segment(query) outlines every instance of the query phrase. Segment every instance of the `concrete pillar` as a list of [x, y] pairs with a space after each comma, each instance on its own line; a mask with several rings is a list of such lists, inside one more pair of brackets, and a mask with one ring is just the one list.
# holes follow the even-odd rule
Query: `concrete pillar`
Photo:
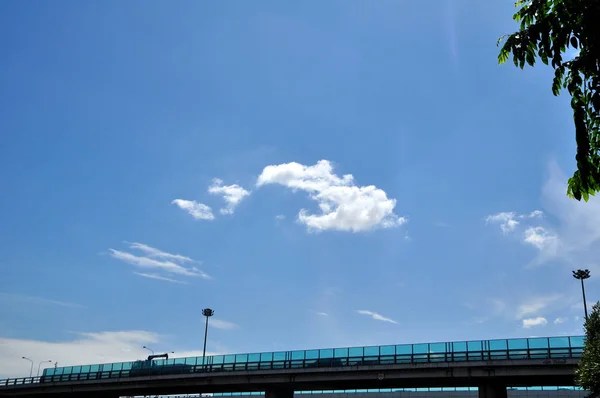
[[274, 388], [270, 388], [265, 391], [265, 398], [293, 398], [294, 394], [294, 390], [289, 388], [281, 387], [272, 387]]
[[486, 383], [478, 386], [478, 398], [507, 398], [507, 388], [505, 385], [493, 383]]

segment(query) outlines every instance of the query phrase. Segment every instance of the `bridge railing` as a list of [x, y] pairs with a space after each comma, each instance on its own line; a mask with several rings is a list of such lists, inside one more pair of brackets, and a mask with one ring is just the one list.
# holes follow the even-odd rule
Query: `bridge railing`
[[421, 344], [296, 351], [254, 354], [240, 354], [206, 357], [178, 358], [167, 360], [142, 361], [95, 365], [89, 365], [46, 369], [42, 377], [8, 379], [0, 380], [0, 388], [26, 384], [88, 380], [95, 380], [154, 375], [201, 373], [206, 372], [241, 371], [314, 368], [327, 367], [344, 367], [451, 362], [536, 359], [545, 360], [575, 358], [581, 358], [584, 343], [582, 336], [526, 339], [494, 340], [470, 342]]

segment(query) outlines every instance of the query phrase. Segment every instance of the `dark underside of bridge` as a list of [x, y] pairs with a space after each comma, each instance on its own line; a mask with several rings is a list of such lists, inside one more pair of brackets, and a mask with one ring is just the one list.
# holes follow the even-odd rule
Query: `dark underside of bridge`
[[76, 381], [0, 387], [0, 397], [84, 397], [88, 398], [151, 395], [265, 391], [269, 398], [290, 398], [294, 391], [307, 390], [327, 390], [438, 387], [479, 387], [481, 398], [506, 398], [506, 387], [533, 386], [566, 386], [574, 384], [574, 371], [577, 360], [566, 360], [559, 364], [541, 360], [526, 360], [512, 363], [494, 361], [464, 364], [436, 364], [376, 366], [363, 366], [351, 368], [306, 369], [275, 371], [225, 372], [206, 374], [197, 374]]

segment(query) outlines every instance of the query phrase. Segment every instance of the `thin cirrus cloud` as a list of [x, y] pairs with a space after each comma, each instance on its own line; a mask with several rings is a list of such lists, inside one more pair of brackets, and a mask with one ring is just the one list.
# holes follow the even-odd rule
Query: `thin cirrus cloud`
[[384, 316], [375, 312], [374, 312], [367, 310], [356, 310], [357, 313], [362, 315], [369, 316], [373, 319], [376, 320], [395, 324], [399, 324], [396, 321], [390, 318]]
[[78, 304], [69, 302], [56, 300], [40, 297], [21, 294], [12, 293], [0, 292], [0, 299], [20, 302], [37, 305], [50, 305], [63, 307], [76, 308], [83, 308], [83, 306]]
[[187, 284], [187, 282], [178, 280], [168, 277], [153, 273], [148, 273], [132, 272], [136, 275], [147, 278], [152, 279], [169, 282], [172, 283], [183, 284]]
[[[133, 272], [137, 275], [147, 278], [166, 281], [176, 283], [184, 283], [173, 278], [173, 276], [186, 277], [197, 277], [205, 279], [210, 279], [209, 275], [195, 267], [187, 267], [181, 264], [188, 262], [197, 262], [191, 258], [177, 254], [168, 253], [141, 243], [129, 243], [129, 249], [137, 250], [143, 253], [138, 255], [125, 251], [113, 249], [109, 249], [109, 254], [116, 259], [134, 266], [141, 269], [155, 271], [155, 272]], [[156, 272], [162, 272], [167, 275], [162, 275]]]
[[177, 205], [181, 209], [187, 211], [194, 219], [199, 220], [214, 220], [215, 218], [211, 208], [205, 204], [197, 202], [193, 200], [175, 199], [170, 203]]
[[235, 209], [244, 198], [250, 195], [251, 192], [246, 190], [237, 184], [227, 185], [223, 185], [223, 181], [218, 178], [214, 178], [212, 185], [208, 187], [208, 192], [213, 195], [221, 195], [227, 204], [226, 207], [220, 209], [220, 213], [224, 215], [233, 214]]
[[209, 324], [209, 327], [216, 328], [216, 329], [229, 330], [240, 329], [239, 325], [235, 324], [235, 323], [219, 319], [211, 319], [208, 324]]
[[388, 198], [386, 192], [372, 185], [366, 186], [356, 186], [353, 175], [347, 174], [340, 177], [333, 173], [333, 168], [329, 160], [320, 160], [315, 165], [307, 166], [295, 162], [266, 166], [258, 178], [256, 185], [260, 187], [271, 184], [278, 184], [296, 191], [301, 190], [307, 192], [310, 198], [318, 203], [321, 213], [312, 215], [307, 209], [300, 209], [298, 216], [298, 221], [306, 225], [309, 230], [315, 231], [336, 230], [341, 231], [360, 232], [380, 228], [390, 228], [399, 226], [407, 222], [406, 218], [397, 216], [394, 212], [397, 200]]

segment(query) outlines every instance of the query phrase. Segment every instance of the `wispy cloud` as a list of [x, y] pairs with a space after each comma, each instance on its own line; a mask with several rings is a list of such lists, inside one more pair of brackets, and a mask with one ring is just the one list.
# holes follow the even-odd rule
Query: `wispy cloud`
[[534, 318], [522, 319], [522, 324], [523, 328], [530, 328], [538, 326], [543, 326], [547, 325], [548, 322], [546, 318], [542, 317], [538, 317]]
[[307, 192], [310, 198], [316, 201], [320, 209], [320, 214], [311, 214], [307, 209], [301, 209], [298, 215], [298, 222], [304, 224], [312, 231], [336, 230], [341, 231], [360, 232], [379, 228], [389, 228], [399, 226], [408, 220], [393, 213], [397, 200], [388, 198], [386, 192], [372, 185], [366, 186], [357, 186], [352, 175], [347, 174], [340, 177], [333, 173], [333, 168], [329, 160], [319, 160], [316, 165], [308, 166], [294, 162], [277, 165], [270, 165], [264, 168], [257, 181], [258, 187], [270, 184], [278, 184], [289, 188], [295, 191], [300, 190]]
[[215, 218], [210, 207], [202, 203], [197, 202], [193, 200], [175, 199], [171, 203], [176, 205], [180, 208], [188, 212], [194, 219], [199, 220], [214, 220]]
[[154, 273], [135, 273], [138, 275], [148, 278], [178, 283], [182, 283], [174, 279], [169, 275], [176, 275], [190, 277], [198, 277], [206, 279], [210, 279], [209, 275], [195, 267], [186, 267], [180, 263], [197, 262], [189, 257], [177, 254], [168, 253], [141, 243], [130, 243], [130, 248], [140, 250], [144, 255], [136, 255], [129, 252], [113, 249], [109, 249], [109, 254], [114, 258], [139, 268], [143, 269], [160, 271], [169, 274], [166, 276]]
[[553, 323], [559, 325], [557, 324], [561, 324], [565, 323], [568, 319], [569, 318], [561, 317], [557, 317], [553, 322]]
[[518, 305], [516, 312], [516, 319], [522, 319], [528, 316], [534, 315], [538, 315], [542, 311], [547, 309], [551, 305], [555, 303], [560, 300], [563, 296], [559, 294], [553, 294], [555, 295], [550, 295], [534, 297], [527, 300]]
[[370, 311], [366, 310], [357, 310], [356, 312], [361, 315], [370, 316], [372, 319], [380, 321], [387, 322], [395, 324], [399, 324], [396, 321], [390, 318], [384, 316], [375, 312]]
[[[546, 213], [553, 217], [546, 219], [540, 210], [535, 210], [530, 213], [519, 215], [513, 212], [499, 213], [486, 218], [487, 222], [494, 221], [500, 223], [501, 229], [505, 232], [513, 232], [522, 242], [538, 249], [538, 254], [530, 265], [539, 265], [554, 260], [558, 260], [570, 266], [577, 267], [583, 264], [590, 268], [598, 267], [598, 259], [600, 255], [600, 197], [591, 197], [587, 203], [574, 200], [566, 196], [566, 182], [568, 178], [554, 162], [549, 165], [549, 177], [542, 188], [541, 202]], [[524, 224], [522, 229], [517, 228], [520, 223]]]
[[220, 209], [220, 213], [225, 215], [229, 214], [233, 214], [235, 209], [244, 198], [250, 195], [251, 192], [246, 190], [240, 186], [236, 184], [228, 185], [223, 185], [223, 181], [221, 179], [215, 178], [211, 186], [209, 186], [208, 191], [210, 194], [222, 196], [227, 203], [226, 207]]
[[235, 323], [223, 320], [217, 319], [210, 319], [209, 322], [209, 326], [214, 328], [228, 330], [238, 329], [239, 325], [235, 324]]
[[488, 215], [485, 220], [486, 224], [489, 223], [495, 223], [499, 224], [501, 229], [503, 233], [508, 233], [514, 231], [520, 223], [519, 219], [528, 219], [539, 218], [543, 217], [543, 212], [539, 210], [535, 210], [531, 212], [524, 214], [519, 214], [515, 212], [501, 212], [496, 214]]
[[158, 258], [176, 261], [184, 263], [189, 262], [196, 262], [189, 257], [177, 254], [173, 254], [166, 252], [160, 250], [149, 246], [145, 244], [136, 242], [124, 242], [128, 244], [130, 249], [139, 250], [145, 253], [148, 257]]
[[157, 274], [142, 273], [138, 272], [132, 272], [135, 274], [146, 278], [164, 281], [181, 284], [187, 284], [187, 282], [178, 280]]
[[85, 308], [81, 305], [74, 303], [56, 300], [39, 297], [13, 293], [0, 292], [0, 299], [15, 301], [39, 305], [52, 305], [64, 307], [77, 308]]
[[329, 314], [325, 312], [316, 312], [315, 314], [317, 315], [326, 317], [330, 315]]

